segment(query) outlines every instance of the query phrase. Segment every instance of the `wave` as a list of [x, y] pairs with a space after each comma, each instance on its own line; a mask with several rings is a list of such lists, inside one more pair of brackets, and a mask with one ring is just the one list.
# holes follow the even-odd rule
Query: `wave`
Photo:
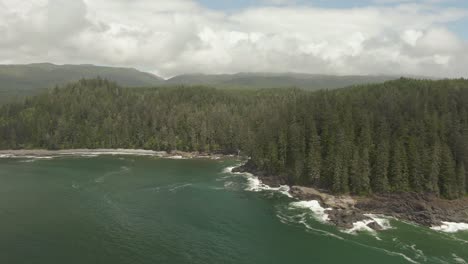
[[22, 160], [19, 162], [24, 163], [31, 163], [36, 161], [36, 159], [24, 159], [26, 160]]
[[20, 162], [27, 163], [29, 163], [34, 162], [38, 160], [50, 160], [58, 157], [56, 156], [13, 156], [9, 158], [20, 159]]
[[103, 155], [113, 155], [111, 156], [120, 155], [143, 156], [165, 157], [170, 158], [179, 159], [183, 156], [172, 156], [168, 155], [166, 151], [158, 151], [138, 149], [71, 149], [69, 150], [55, 150], [57, 151], [49, 150], [19, 150], [1, 151], [0, 158], [31, 158], [46, 159], [50, 157], [74, 156], [85, 157], [95, 157]]
[[467, 262], [465, 260], [453, 253], [452, 256], [455, 262], [461, 264], [467, 264]]
[[376, 231], [368, 226], [370, 224], [374, 222], [373, 220], [369, 219], [365, 220], [359, 221], [353, 223], [353, 227], [343, 231], [350, 234], [356, 234], [359, 232], [363, 232], [376, 233]]
[[439, 231], [449, 233], [455, 233], [461, 231], [468, 231], [468, 224], [466, 223], [447, 222], [442, 222], [442, 225], [440, 226], [434, 226], [430, 228], [437, 231]]
[[174, 192], [178, 190], [178, 189], [182, 189], [193, 185], [190, 183], [188, 183], [186, 184], [177, 185], [169, 189], [170, 192]]
[[381, 251], [382, 251], [389, 255], [394, 256], [398, 256], [403, 258], [409, 262], [411, 263], [418, 264], [419, 262], [413, 259], [402, 253], [398, 252], [396, 252], [388, 250], [381, 248], [370, 246], [359, 243], [356, 243], [366, 247], [375, 249]]
[[225, 173], [244, 176], [247, 180], [247, 187], [244, 189], [247, 191], [256, 192], [271, 191], [280, 193], [290, 198], [294, 197], [289, 193], [290, 189], [290, 187], [286, 185], [281, 185], [278, 187], [270, 187], [270, 186], [263, 183], [261, 181], [258, 177], [250, 173], [244, 172], [233, 172], [233, 169], [241, 165], [242, 164], [237, 164], [239, 165], [226, 167], [222, 172]]
[[224, 183], [224, 189], [232, 190], [237, 188], [235, 188], [235, 183], [231, 181], [227, 181], [225, 182]]
[[311, 225], [307, 223], [307, 215], [308, 214], [304, 213], [297, 215], [292, 216], [284, 215], [280, 214], [282, 213], [277, 213], [276, 215], [282, 224], [298, 224], [303, 225], [306, 229], [306, 231], [316, 234], [322, 235], [335, 238], [342, 240], [346, 240], [344, 238], [331, 232], [320, 229], [315, 228], [311, 226]]
[[289, 193], [290, 189], [290, 187], [286, 185], [282, 185], [278, 187], [271, 187], [267, 185], [262, 183], [260, 179], [256, 176], [254, 176], [251, 174], [245, 174], [245, 178], [246, 177], [248, 182], [247, 186], [245, 190], [254, 192], [271, 191], [278, 192], [290, 198], [294, 197]]
[[176, 156], [170, 156], [166, 158], [170, 159], [174, 159], [179, 160], [186, 159], [188, 158], [183, 158], [185, 157], [178, 155], [174, 155]]
[[63, 151], [59, 152], [60, 155], [69, 156], [95, 157], [97, 156], [106, 155], [121, 155], [144, 156], [163, 156], [164, 154], [165, 153], [150, 150], [132, 149], [98, 149], [94, 150], [79, 150]]
[[318, 201], [314, 200], [310, 200], [312, 201], [301, 201], [289, 203], [291, 207], [299, 208], [308, 209], [313, 212], [313, 214], [317, 220], [321, 221], [322, 222], [327, 222], [329, 219], [329, 215], [325, 212], [332, 209], [328, 208], [323, 208]]
[[95, 178], [94, 182], [98, 183], [102, 183], [106, 180], [105, 179], [111, 176], [120, 174], [128, 172], [131, 170], [129, 167], [125, 166], [121, 166], [120, 169], [121, 170], [113, 171], [106, 173], [102, 176]]
[[[373, 223], [374, 223], [378, 225], [383, 230], [387, 230], [392, 228], [391, 224], [390, 223], [389, 217], [383, 216], [384, 215], [367, 214], [363, 214], [371, 219], [369, 219], [358, 221], [353, 223], [353, 227], [343, 231], [346, 233], [352, 234], [356, 234], [359, 232], [366, 232], [374, 234], [376, 234], [376, 231], [370, 227], [368, 226]], [[379, 239], [378, 237], [375, 238]]]
[[223, 173], [228, 173], [237, 174], [233, 172], [233, 169], [237, 167], [238, 166], [228, 166], [230, 167], [225, 167], [227, 168], [223, 169]]

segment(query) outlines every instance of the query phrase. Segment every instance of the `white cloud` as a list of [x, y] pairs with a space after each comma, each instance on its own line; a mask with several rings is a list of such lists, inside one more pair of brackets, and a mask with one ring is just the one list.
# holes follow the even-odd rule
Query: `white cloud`
[[190, 0], [133, 0], [32, 0], [26, 1], [0, 0], [0, 61], [22, 63], [42, 61], [61, 63], [89, 63], [135, 67], [168, 76], [190, 72], [218, 73], [246, 71], [301, 72], [337, 74], [413, 74], [445, 76], [467, 76], [468, 54], [468, 43], [446, 28], [445, 24], [467, 17], [468, 11], [461, 9], [434, 7], [429, 4], [409, 4], [347, 9], [326, 9], [301, 6], [265, 7], [253, 7], [232, 13], [210, 10]]

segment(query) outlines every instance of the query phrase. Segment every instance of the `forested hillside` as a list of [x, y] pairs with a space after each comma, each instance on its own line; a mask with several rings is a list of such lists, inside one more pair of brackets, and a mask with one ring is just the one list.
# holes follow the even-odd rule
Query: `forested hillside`
[[106, 67], [90, 65], [57, 65], [49, 63], [35, 63], [37, 64], [17, 65], [0, 65], [0, 103], [7, 103], [29, 96], [35, 95], [43, 91], [56, 85], [65, 85], [66, 83], [78, 81], [83, 78], [93, 78], [100, 77], [115, 81], [122, 86], [134, 87], [159, 85], [165, 81], [154, 75], [136, 70], [131, 68]]
[[0, 107], [0, 149], [19, 148], [142, 148], [158, 150], [175, 150], [212, 152], [219, 151], [236, 153], [240, 149], [244, 155], [250, 156], [253, 165], [266, 173], [287, 179], [290, 184], [314, 185], [339, 193], [362, 194], [403, 191], [430, 192], [452, 199], [465, 195], [467, 174], [465, 168], [468, 163], [468, 80], [424, 81], [405, 79], [378, 84], [331, 91], [309, 92], [297, 89], [235, 90], [220, 90], [202, 87], [178, 88], [126, 89], [101, 79], [80, 81], [21, 102]]
[[132, 68], [107, 67], [91, 65], [57, 65], [49, 63], [36, 63], [23, 65], [0, 65], [0, 104], [12, 102], [20, 100], [27, 96], [33, 96], [55, 86], [77, 81], [84, 78], [102, 78], [116, 82], [120, 86], [127, 87], [172, 86], [184, 85], [189, 86], [200, 85], [228, 89], [236, 88], [253, 89], [295, 87], [307, 90], [334, 89], [359, 84], [380, 83], [398, 78], [394, 76], [343, 76], [285, 73], [248, 73], [209, 75], [196, 74], [175, 76], [167, 81], [150, 73], [142, 72]]

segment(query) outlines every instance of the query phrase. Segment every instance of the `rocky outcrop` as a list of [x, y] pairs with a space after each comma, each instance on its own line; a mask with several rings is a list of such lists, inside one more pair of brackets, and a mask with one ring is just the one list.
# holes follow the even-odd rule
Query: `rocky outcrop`
[[278, 187], [282, 185], [288, 185], [287, 180], [284, 178], [279, 176], [271, 175], [268, 174], [261, 170], [258, 170], [255, 165], [250, 161], [252, 160], [248, 160], [246, 163], [241, 166], [237, 167], [233, 169], [233, 172], [238, 173], [250, 173], [258, 177], [262, 182], [263, 183], [269, 186], [274, 188]]
[[337, 196], [329, 194], [324, 191], [309, 187], [297, 186], [292, 186], [290, 190], [290, 194], [294, 197], [300, 200], [316, 200], [320, 203], [322, 207], [328, 208], [327, 212], [330, 222], [342, 228], [348, 229], [353, 227], [353, 223], [360, 221], [366, 220], [370, 220], [370, 217], [365, 216], [363, 212], [355, 207], [356, 201], [355, 199], [348, 195]]
[[[444, 222], [468, 222], [468, 198], [450, 201], [442, 199], [430, 194], [404, 193], [399, 193], [380, 195], [376, 195], [368, 197], [354, 197], [347, 195], [343, 195], [337, 196], [329, 194], [324, 191], [309, 187], [293, 186], [290, 191], [291, 195], [296, 198], [302, 200], [317, 200], [323, 207], [330, 208], [328, 212], [330, 221], [340, 227], [345, 228], [351, 228], [355, 222], [372, 219], [365, 214], [381, 214], [416, 223], [428, 227], [439, 226]], [[375, 230], [379, 230], [383, 227], [372, 221], [368, 226]]]
[[382, 214], [417, 223], [428, 227], [441, 225], [441, 221], [452, 222], [468, 222], [468, 199], [453, 200], [453, 201], [441, 199], [431, 194], [403, 193], [390, 194], [360, 198], [355, 207], [363, 211]]
[[[311, 187], [297, 186], [290, 187], [290, 194], [295, 198], [299, 200], [317, 200], [327, 211], [329, 221], [341, 228], [349, 229], [352, 228], [354, 223], [361, 221], [368, 221], [367, 226], [375, 230], [381, 230], [383, 227], [366, 214], [379, 214], [394, 217], [398, 219], [409, 221], [428, 227], [439, 226], [444, 222], [468, 223], [468, 197], [452, 201], [439, 198], [430, 194], [404, 193], [399, 193], [376, 195], [365, 197], [359, 197], [347, 195], [333, 195], [324, 190]], [[277, 187], [280, 185], [288, 185], [286, 177], [268, 175], [264, 172], [257, 169], [254, 164], [249, 161], [243, 165], [234, 169], [233, 172], [247, 172], [256, 175], [263, 183], [272, 187]]]

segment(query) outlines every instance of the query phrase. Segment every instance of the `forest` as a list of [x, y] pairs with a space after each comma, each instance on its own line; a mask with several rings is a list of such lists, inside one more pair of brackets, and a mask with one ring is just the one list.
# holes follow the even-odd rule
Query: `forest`
[[347, 193], [366, 195], [374, 193], [405, 192], [432, 193], [448, 199], [457, 199], [467, 194], [468, 136], [468, 80], [417, 80], [404, 78], [379, 84], [361, 85], [335, 90], [307, 91], [299, 89], [219, 89], [206, 87], [122, 88], [112, 82], [97, 78], [78, 82], [50, 89], [42, 94], [25, 100], [0, 106], [0, 149], [32, 149], [36, 148], [59, 149], [84, 148], [140, 148], [156, 150], [237, 153], [248, 156], [256, 168], [269, 174], [286, 179], [289, 184], [315, 186], [336, 193]]

